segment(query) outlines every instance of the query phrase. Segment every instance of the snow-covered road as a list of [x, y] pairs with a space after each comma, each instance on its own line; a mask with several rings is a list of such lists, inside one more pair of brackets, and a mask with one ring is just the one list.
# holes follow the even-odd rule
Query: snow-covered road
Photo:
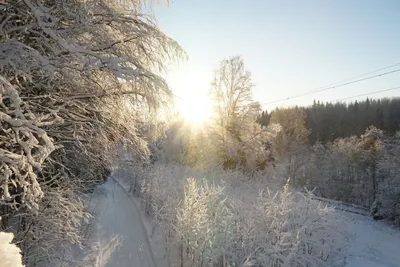
[[109, 178], [107, 182], [100, 186], [96, 194], [98, 199], [94, 201], [95, 205], [95, 215], [93, 232], [92, 236], [97, 240], [97, 250], [96, 262], [93, 262], [93, 267], [156, 267], [146, 231], [141, 216], [141, 212], [130, 197], [122, 187], [115, 182], [113, 178]]

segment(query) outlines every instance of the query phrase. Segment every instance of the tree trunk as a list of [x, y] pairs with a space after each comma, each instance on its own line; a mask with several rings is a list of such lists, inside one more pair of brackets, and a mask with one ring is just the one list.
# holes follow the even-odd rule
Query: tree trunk
[[376, 168], [376, 163], [374, 162], [372, 166], [372, 178], [373, 194], [373, 199], [372, 203], [374, 203], [376, 199], [377, 189], [377, 185]]
[[181, 244], [179, 246], [180, 260], [180, 267], [183, 267], [183, 241], [181, 241]]
[[8, 212], [8, 206], [2, 206], [0, 210], [1, 210], [0, 217], [0, 228], [1, 230], [5, 230], [7, 228], [8, 224], [7, 214]]

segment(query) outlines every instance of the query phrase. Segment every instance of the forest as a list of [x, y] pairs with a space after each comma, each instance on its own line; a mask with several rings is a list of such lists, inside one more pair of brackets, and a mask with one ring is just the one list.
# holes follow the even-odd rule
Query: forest
[[[370, 99], [368, 98], [364, 101], [356, 101], [348, 103], [321, 103], [315, 100], [312, 105], [304, 108], [292, 107], [298, 109], [305, 113], [305, 119], [307, 128], [311, 130], [309, 141], [312, 145], [319, 141], [324, 143], [333, 141], [338, 138], [342, 138], [352, 136], [359, 136], [364, 133], [365, 129], [370, 126], [374, 126], [389, 135], [393, 135], [399, 130], [400, 120], [400, 98]], [[263, 111], [258, 119], [259, 123], [264, 126], [268, 126], [271, 121], [280, 123], [286, 112], [290, 112], [290, 108], [277, 108], [269, 114], [267, 110]]]
[[[399, 110], [400, 98], [384, 99], [368, 99], [364, 101], [346, 103], [326, 104], [315, 101], [312, 106], [302, 107], [277, 108], [270, 113], [263, 111], [257, 121], [264, 126], [276, 123], [282, 125], [282, 132], [286, 133], [288, 139], [292, 136], [292, 140], [298, 140], [304, 144], [302, 155], [309, 164], [314, 165], [312, 168], [318, 169], [319, 175], [334, 178], [326, 181], [311, 182], [311, 186], [317, 186], [324, 196], [364, 206], [369, 209], [373, 205], [383, 205], [376, 198], [380, 195], [390, 194], [390, 187], [397, 188], [398, 183], [394, 173], [394, 165], [389, 165], [397, 161], [396, 147], [398, 143], [399, 120], [400, 116]], [[328, 171], [325, 175], [321, 170], [330, 168], [323, 164], [336, 165], [336, 174]], [[309, 170], [302, 174], [307, 180], [316, 174], [307, 173], [312, 170], [308, 166]], [[336, 185], [327, 189], [336, 180], [340, 179], [342, 175], [341, 186]], [[364, 187], [364, 194], [354, 192], [355, 187]], [[385, 204], [386, 208], [390, 206], [396, 207], [395, 203]], [[302, 181], [301, 186], [305, 185], [311, 181]], [[296, 172], [291, 176], [295, 177], [302, 172]], [[359, 174], [350, 174], [358, 169]], [[384, 188], [379, 188], [380, 184], [386, 184]], [[343, 196], [346, 194], [355, 194], [352, 196]]]
[[[277, 108], [268, 114], [253, 97], [253, 78], [240, 55], [222, 57], [212, 76], [209, 93], [212, 104], [212, 116], [204, 123], [193, 126], [173, 112], [174, 94], [165, 77], [171, 63], [186, 61], [188, 56], [182, 47], [160, 29], [152, 15], [143, 11], [146, 1], [50, 0], [0, 1], [0, 266], [88, 266], [67, 253], [71, 247], [83, 253], [89, 250], [90, 233], [96, 226], [96, 213], [89, 209], [93, 196], [101, 196], [100, 188], [123, 170], [128, 177], [131, 188], [129, 194], [140, 202], [143, 212], [154, 224], [162, 240], [169, 266], [270, 266], [274, 267], [345, 266], [348, 259], [349, 234], [343, 227], [343, 217], [334, 206], [323, 201], [349, 205], [388, 225], [400, 226], [400, 100], [396, 98], [332, 104], [316, 102], [308, 107]], [[95, 266], [107, 266], [107, 261]]]

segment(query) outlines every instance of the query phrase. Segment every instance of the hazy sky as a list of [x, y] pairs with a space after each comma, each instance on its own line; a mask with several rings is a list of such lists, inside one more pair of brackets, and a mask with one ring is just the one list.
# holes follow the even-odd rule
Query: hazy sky
[[[265, 103], [315, 89], [348, 78], [400, 62], [400, 0], [386, 1], [348, 1], [342, 0], [320, 1], [216, 0], [174, 0], [169, 7], [165, 5], [155, 5], [153, 9], [161, 29], [177, 41], [188, 53], [190, 60], [178, 70], [171, 73], [169, 79], [177, 94], [184, 99], [191, 95], [198, 95], [208, 91], [212, 72], [222, 59], [234, 55], [242, 55], [246, 68], [252, 72], [255, 86], [253, 93], [255, 100]], [[304, 105], [312, 103], [313, 99], [328, 101], [379, 90], [400, 86], [400, 72], [363, 82], [263, 107], [270, 110], [277, 105]], [[400, 95], [400, 89], [371, 96], [378, 97]]]

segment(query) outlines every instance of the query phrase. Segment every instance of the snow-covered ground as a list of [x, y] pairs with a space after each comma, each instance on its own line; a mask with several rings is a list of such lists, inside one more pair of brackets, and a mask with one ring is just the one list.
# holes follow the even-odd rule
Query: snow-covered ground
[[[99, 187], [93, 194], [90, 206], [94, 213], [87, 246], [88, 247], [83, 254], [75, 255], [75, 258], [79, 258], [82, 262], [83, 266], [94, 267], [144, 267], [167, 266], [163, 262], [162, 254], [163, 249], [156, 245], [151, 246], [149, 236], [151, 229], [149, 223], [143, 215], [134, 200], [128, 193], [122, 184], [118, 183], [114, 175], [109, 178], [107, 182]], [[153, 252], [162, 250], [158, 255]]]
[[140, 212], [132, 200], [121, 186], [115, 183], [113, 179], [109, 179], [105, 184], [99, 188], [102, 196], [96, 210], [97, 216], [96, 224], [96, 229], [99, 233], [99, 250], [97, 266], [123, 267], [132, 266], [155, 267], [155, 262], [149, 242], [146, 230], [142, 221]]
[[351, 213], [345, 213], [347, 226], [350, 236], [350, 245], [348, 262], [346, 266], [351, 267], [400, 267], [400, 230], [393, 228], [382, 222], [375, 221], [369, 217], [358, 215]]

